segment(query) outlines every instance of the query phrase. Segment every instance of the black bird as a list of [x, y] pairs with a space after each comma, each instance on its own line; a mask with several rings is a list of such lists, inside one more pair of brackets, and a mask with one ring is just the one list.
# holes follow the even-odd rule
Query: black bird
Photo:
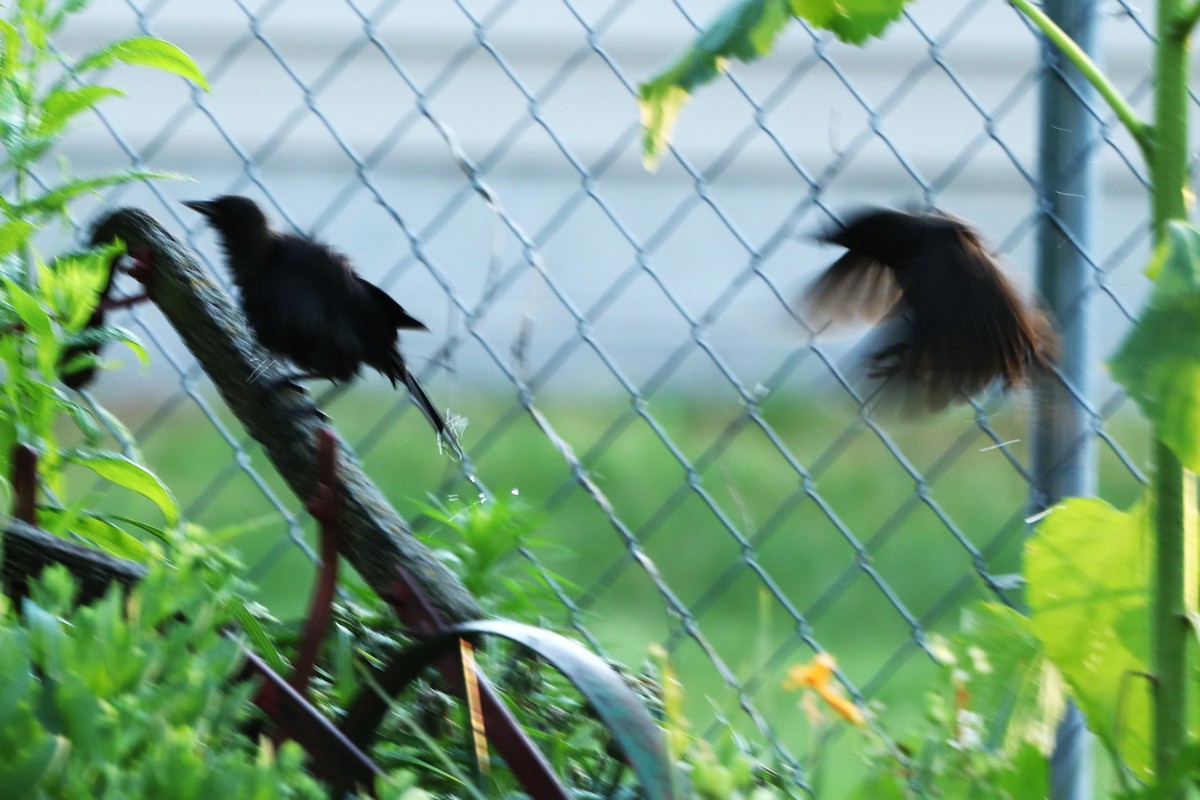
[[300, 236], [274, 231], [257, 203], [242, 196], [223, 196], [207, 201], [187, 201], [183, 204], [203, 214], [218, 234], [233, 281], [239, 289], [243, 311], [259, 342], [267, 349], [290, 360], [303, 371], [295, 377], [319, 377], [342, 383], [354, 377], [363, 363], [388, 377], [394, 386], [401, 380], [436, 431], [458, 450], [456, 440], [425, 391], [406, 366], [397, 345], [399, 329], [428, 330], [381, 289], [357, 275], [346, 257], [323, 244]]
[[977, 393], [999, 378], [1006, 389], [1024, 383], [1035, 365], [1047, 367], [1057, 352], [1057, 336], [1043, 312], [1024, 303], [993, 257], [986, 250], [978, 232], [965, 221], [942, 213], [911, 214], [892, 210], [866, 210], [853, 216], [840, 229], [821, 236], [822, 241], [843, 246], [849, 251], [821, 274], [806, 292], [807, 307], [817, 321], [859, 318], [890, 320], [867, 357], [868, 376], [882, 380], [885, 396], [898, 391], [903, 406], [910, 407], [916, 400], [932, 412]]

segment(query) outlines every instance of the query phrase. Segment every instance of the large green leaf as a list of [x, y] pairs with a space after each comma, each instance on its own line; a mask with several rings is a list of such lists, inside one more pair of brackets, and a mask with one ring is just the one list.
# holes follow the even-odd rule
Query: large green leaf
[[853, 44], [860, 44], [873, 36], [880, 36], [889, 24], [898, 18], [908, 0], [791, 0], [792, 13], [803, 19], [814, 27], [831, 31], [842, 41]]
[[647, 169], [655, 169], [672, 137], [680, 112], [696, 88], [712, 80], [724, 70], [730, 57], [747, 63], [769, 53], [780, 31], [793, 15], [820, 29], [829, 30], [845, 42], [859, 45], [869, 37], [880, 35], [889, 23], [899, 17], [907, 0], [733, 0], [680, 57], [668, 67], [641, 85], [638, 103], [643, 129], [643, 162]]
[[648, 169], [654, 169], [671, 138], [680, 112], [695, 88], [710, 81], [723, 71], [727, 59], [731, 57], [744, 61], [751, 61], [769, 52], [776, 37], [790, 17], [788, 0], [735, 0], [723, 12], [671, 66], [640, 87], [639, 105], [643, 130], [643, 160]]
[[1126, 513], [1094, 498], [1071, 498], [1053, 509], [1027, 544], [1024, 557], [1030, 615], [1029, 628], [1041, 642], [1045, 653], [1062, 672], [1091, 728], [1136, 774], [1146, 777], [1152, 767], [1151, 734], [1151, 686], [1146, 674], [1149, 668], [1148, 585], [1153, 551], [1149, 516], [1143, 504]]
[[162, 512], [169, 526], [174, 526], [179, 520], [179, 511], [177, 503], [164, 483], [155, 475], [144, 467], [120, 455], [106, 453], [74, 452], [66, 455], [66, 461], [88, 468], [108, 481], [141, 495], [152, 501]]
[[111, 96], [123, 96], [124, 92], [116, 88], [94, 85], [71, 89], [57, 89], [49, 92], [42, 102], [42, 113], [37, 128], [37, 134], [44, 136], [52, 136], [61, 132], [73, 117], [95, 106], [101, 99]]
[[150, 67], [178, 75], [195, 83], [208, 92], [209, 86], [203, 73], [193, 60], [175, 45], [153, 37], [142, 36], [126, 39], [106, 46], [81, 59], [74, 69], [75, 74], [106, 67], [117, 61], [127, 64]]
[[17, 66], [21, 48], [21, 36], [17, 29], [9, 22], [5, 20], [0, 20], [0, 71], [0, 78], [7, 78], [13, 74]]
[[1189, 470], [1200, 470], [1200, 230], [1188, 223], [1172, 221], [1146, 272], [1157, 279], [1152, 295], [1139, 321], [1130, 331], [1109, 363], [1112, 375], [1126, 390], [1153, 424], [1158, 438], [1170, 447]]

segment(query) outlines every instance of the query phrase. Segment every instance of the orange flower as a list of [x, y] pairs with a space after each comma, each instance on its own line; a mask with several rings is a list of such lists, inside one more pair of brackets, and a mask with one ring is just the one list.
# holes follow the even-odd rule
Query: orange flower
[[863, 725], [865, 721], [865, 714], [857, 705], [841, 694], [839, 688], [830, 680], [836, 667], [836, 660], [827, 653], [818, 653], [811, 663], [796, 665], [790, 668], [783, 685], [786, 690], [812, 689], [837, 713], [845, 720], [855, 725]]

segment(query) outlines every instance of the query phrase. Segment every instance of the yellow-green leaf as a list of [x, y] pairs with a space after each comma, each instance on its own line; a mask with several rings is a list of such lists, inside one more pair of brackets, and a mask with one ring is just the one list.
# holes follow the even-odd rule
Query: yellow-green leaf
[[174, 497], [164, 483], [153, 473], [144, 467], [120, 455], [101, 453], [83, 453], [75, 452], [67, 455], [65, 460], [89, 469], [110, 482], [141, 495], [155, 504], [163, 514], [169, 527], [177, 524], [179, 517], [179, 509]]
[[117, 557], [144, 563], [149, 560], [150, 552], [144, 543], [120, 527], [103, 518], [86, 513], [76, 514], [50, 509], [43, 509], [39, 512], [48, 518], [48, 523], [54, 523], [57, 515], [61, 514], [65, 517], [59, 522], [65, 530], [72, 532], [86, 539], [112, 555]]
[[1156, 277], [1155, 287], [1142, 315], [1121, 344], [1109, 363], [1112, 375], [1126, 390], [1155, 427], [1156, 436], [1171, 449], [1190, 470], [1200, 469], [1200, 230], [1188, 223], [1172, 222], [1147, 271]]
[[853, 44], [860, 44], [873, 36], [880, 36], [888, 25], [899, 17], [907, 0], [791, 0], [791, 12], [815, 27], [831, 31], [842, 41]]
[[13, 74], [17, 66], [21, 47], [21, 36], [17, 29], [6, 20], [0, 19], [0, 68], [0, 78], [6, 78]]
[[0, 257], [16, 252], [25, 247], [36, 226], [31, 222], [25, 219], [13, 218], [0, 223]]
[[52, 330], [52, 323], [50, 317], [37, 299], [19, 284], [9, 279], [4, 279], [4, 283], [9, 302], [26, 328], [28, 332], [38, 337], [51, 335]]
[[695, 88], [710, 81], [722, 72], [729, 57], [749, 62], [767, 53], [790, 16], [787, 0], [739, 0], [729, 5], [672, 65], [641, 86], [638, 100], [643, 129], [643, 162], [647, 169], [654, 169], [671, 138], [680, 112]]
[[96, 85], [91, 85], [72, 89], [57, 89], [50, 92], [42, 101], [42, 113], [36, 129], [37, 134], [44, 136], [52, 136], [60, 132], [74, 116], [93, 107], [103, 98], [113, 96], [123, 96], [124, 92], [115, 88]]
[[1125, 513], [1095, 498], [1071, 498], [1053, 509], [1042, 521], [1026, 546], [1024, 559], [1030, 617], [1029, 627], [1041, 643], [1047, 656], [1062, 672], [1090, 726], [1129, 768], [1145, 778], [1152, 767], [1151, 734], [1152, 686], [1144, 675], [1149, 669], [1148, 587], [1153, 549], [1149, 516], [1144, 504]]
[[173, 44], [154, 37], [140, 36], [113, 43], [86, 56], [75, 67], [76, 74], [108, 66], [116, 61], [132, 65], [145, 66], [175, 74], [191, 81], [208, 92], [209, 88], [207, 80], [198, 66], [187, 54]]
[[723, 72], [729, 59], [750, 62], [770, 52], [778, 35], [789, 19], [798, 16], [814, 27], [831, 31], [843, 41], [859, 44], [872, 36], [877, 36], [902, 13], [906, 0], [734, 0], [671, 65], [640, 86], [638, 102], [643, 129], [643, 165], [650, 170], [655, 169], [672, 137], [680, 112], [694, 90]]

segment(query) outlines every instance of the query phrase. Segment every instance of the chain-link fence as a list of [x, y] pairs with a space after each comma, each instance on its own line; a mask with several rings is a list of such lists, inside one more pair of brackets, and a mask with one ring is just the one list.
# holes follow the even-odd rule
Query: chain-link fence
[[[198, 181], [117, 190], [97, 204], [140, 204], [208, 256], [214, 275], [228, 282], [209, 231], [178, 200], [240, 192], [261, 200], [277, 223], [331, 241], [434, 331], [404, 338], [405, 353], [437, 402], [466, 419], [464, 465], [442, 458], [418, 413], [374, 375], [329, 404], [329, 414], [397, 504], [468, 491], [466, 470], [497, 494], [517, 491], [537, 516], [535, 533], [521, 554], [552, 588], [546, 621], [573, 629], [597, 650], [636, 664], [660, 642], [683, 680], [693, 732], [715, 737], [727, 724], [739, 743], [777, 763], [799, 791], [811, 791], [804, 715], [780, 686], [787, 666], [829, 649], [856, 698], [885, 706], [901, 721], [920, 708], [932, 673], [931, 634], [954, 632], [962, 605], [979, 597], [1016, 603], [1020, 551], [1036, 479], [1027, 429], [1035, 395], [993, 396], [934, 418], [890, 422], [863, 415], [843, 372], [851, 340], [813, 335], [793, 309], [798, 290], [837, 255], [812, 240], [839, 215], [861, 205], [933, 205], [973, 220], [1032, 293], [1039, 227], [1090, 164], [1086, 237], [1067, 221], [1058, 246], [1079, 263], [1077, 289], [1055, 305], [1081, 367], [1067, 381], [1080, 472], [1118, 503], [1138, 492], [1143, 435], [1099, 366], [1140, 305], [1148, 235], [1144, 169], [1131, 142], [1099, 105], [1070, 136], [1078, 158], [1056, 164], [1064, 183], [1045, 186], [1041, 46], [1027, 24], [1000, 0], [920, 0], [879, 40], [857, 50], [794, 24], [767, 60], [733, 69], [685, 109], [674, 148], [654, 175], [640, 165], [636, 87], [690, 40], [722, 2], [515, 0], [440, 2], [104, 0], [68, 29], [58, 45], [64, 54], [138, 30], [173, 41], [196, 58], [212, 82], [211, 94], [131, 71], [111, 78], [131, 94], [66, 143], [79, 171], [117, 164], [176, 170]], [[259, 528], [238, 543], [266, 593], [286, 597], [309, 571], [305, 521], [154, 309], [140, 306], [124, 320], [150, 343], [156, 365], [148, 377], [123, 368], [104, 377], [95, 392], [129, 421], [151, 464], [175, 487], [191, 519], [213, 526], [255, 521]], [[1136, 105], [1148, 103], [1151, 37], [1140, 9], [1119, 0], [1096, 8], [1103, 62]]]

